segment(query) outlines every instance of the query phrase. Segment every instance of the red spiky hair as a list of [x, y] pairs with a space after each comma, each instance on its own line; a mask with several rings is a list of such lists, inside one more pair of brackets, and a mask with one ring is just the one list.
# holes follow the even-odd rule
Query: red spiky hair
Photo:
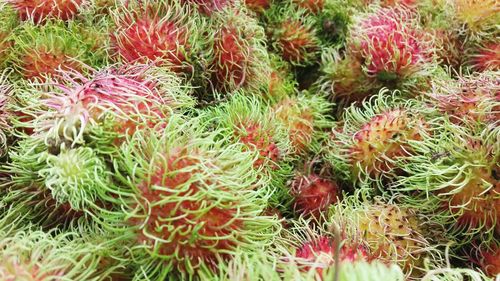
[[32, 20], [36, 23], [41, 23], [49, 18], [54, 18], [66, 21], [73, 18], [78, 13], [80, 8], [85, 2], [85, 0], [5, 0], [9, 3], [18, 11], [21, 20]]
[[295, 198], [294, 209], [301, 214], [310, 215], [317, 217], [323, 212], [327, 210], [330, 205], [338, 201], [338, 196], [341, 195], [338, 185], [334, 182], [314, 174], [306, 175], [301, 175], [295, 178], [291, 185], [292, 193]]
[[82, 63], [71, 57], [62, 50], [55, 48], [48, 49], [43, 46], [41, 46], [31, 52], [26, 53], [23, 57], [19, 58], [22, 62], [21, 68], [22, 74], [25, 79], [31, 80], [36, 79], [44, 81], [46, 80], [47, 75], [54, 76], [60, 71], [67, 71], [69, 70], [82, 71]]
[[474, 260], [486, 274], [491, 277], [496, 277], [500, 276], [500, 245], [494, 245], [490, 248], [484, 247], [483, 249], [479, 249], [477, 254], [477, 260]]
[[269, 8], [271, 5], [272, 0], [244, 0], [245, 5], [250, 9], [257, 12], [261, 12]]
[[293, 0], [294, 3], [298, 6], [305, 9], [314, 14], [321, 12], [324, 7], [325, 3], [325, 0]]
[[472, 58], [472, 63], [473, 67], [479, 71], [485, 71], [487, 70], [496, 71], [500, 70], [500, 43], [496, 42], [492, 42], [486, 43], [483, 47], [479, 48]]
[[287, 19], [280, 23], [275, 32], [275, 45], [277, 45], [283, 59], [293, 64], [301, 65], [302, 64], [308, 64], [315, 55], [319, 48], [319, 44], [314, 32], [310, 26], [306, 25], [299, 19]]
[[[280, 156], [280, 151], [276, 144], [266, 133], [262, 128], [257, 122], [240, 122], [242, 123], [238, 126], [240, 130], [236, 131], [237, 134], [240, 141], [248, 146], [252, 149], [258, 150], [260, 156], [254, 163], [255, 167], [260, 167], [269, 160], [275, 163], [279, 160]], [[272, 168], [277, 168], [277, 166], [273, 164]]]
[[199, 11], [206, 15], [210, 16], [212, 13], [223, 10], [225, 7], [230, 6], [234, 4], [234, 0], [182, 0], [182, 2], [195, 4], [198, 8]]
[[164, 3], [154, 4], [154, 2], [148, 2], [133, 8], [125, 5], [115, 17], [116, 30], [111, 34], [111, 44], [116, 56], [127, 62], [138, 63], [154, 62], [160, 65], [164, 65], [168, 66], [175, 71], [186, 71], [186, 65], [187, 59], [186, 54], [190, 47], [188, 40], [190, 31], [183, 21], [182, 11], [174, 11], [175, 7], [170, 7]]

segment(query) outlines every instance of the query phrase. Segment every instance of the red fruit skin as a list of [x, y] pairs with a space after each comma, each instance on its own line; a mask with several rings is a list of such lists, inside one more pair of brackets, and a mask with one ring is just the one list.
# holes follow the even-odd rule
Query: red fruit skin
[[496, 42], [492, 42], [487, 44], [483, 47], [479, 49], [477, 53], [473, 56], [472, 63], [475, 69], [479, 71], [485, 71], [487, 70], [496, 71], [500, 70], [500, 43]]
[[111, 34], [111, 39], [112, 47], [117, 55], [127, 62], [136, 63], [145, 63], [150, 61], [155, 62], [159, 65], [169, 65], [173, 71], [180, 71], [185, 70], [186, 57], [185, 52], [189, 49], [188, 40], [188, 31], [183, 27], [179, 27], [175, 22], [162, 19], [155, 15], [151, 15], [151, 13], [147, 8], [146, 11], [141, 13], [135, 12], [127, 14], [118, 20], [117, 25], [117, 31]]
[[189, 3], [196, 4], [200, 12], [208, 16], [215, 12], [223, 10], [226, 7], [231, 6], [234, 4], [234, 0], [182, 0], [183, 3]]
[[[306, 243], [296, 251], [296, 257], [302, 260], [303, 267], [301, 268], [305, 271], [309, 271], [313, 266], [316, 270], [319, 276], [322, 276], [324, 267], [325, 268], [331, 267], [335, 261], [335, 255], [337, 244], [332, 238], [322, 236], [312, 241]], [[368, 252], [366, 248], [360, 245], [344, 243], [340, 248], [338, 260], [341, 262], [351, 262], [363, 260], [368, 261], [370, 260]]]
[[294, 3], [298, 6], [305, 9], [314, 14], [321, 12], [324, 7], [325, 3], [325, 0], [293, 0]]
[[21, 72], [25, 79], [30, 80], [37, 79], [42, 81], [46, 81], [46, 77], [47, 75], [55, 77], [59, 70], [67, 71], [68, 70], [74, 70], [79, 71], [81, 68], [81, 63], [65, 54], [63, 51], [55, 49], [47, 49], [42, 46], [32, 52], [26, 54], [21, 59], [20, 67], [22, 68]]
[[43, 23], [46, 19], [51, 18], [59, 19], [67, 21], [75, 17], [81, 5], [83, 4], [84, 0], [5, 0], [9, 3], [18, 11], [21, 20], [25, 20], [32, 19], [36, 23]]
[[[179, 171], [186, 168], [196, 165], [197, 161], [196, 157], [190, 157], [180, 150], [172, 153], [164, 163], [160, 163], [148, 182], [144, 182], [139, 186], [145, 210], [144, 219], [134, 218], [131, 222], [139, 226], [138, 233], [138, 239], [139, 243], [147, 245], [152, 253], [156, 247], [159, 256], [168, 257], [175, 257], [174, 262], [180, 270], [185, 270], [183, 260], [189, 260], [194, 268], [198, 266], [203, 262], [214, 268], [217, 264], [217, 255], [214, 251], [230, 250], [235, 247], [235, 242], [229, 239], [222, 239], [219, 237], [233, 237], [242, 226], [243, 222], [235, 218], [238, 211], [238, 207], [228, 206], [224, 208], [216, 207], [200, 213], [201, 210], [207, 207], [207, 201], [218, 199], [208, 197], [202, 201], [191, 201], [186, 198], [199, 192], [199, 183], [194, 182], [186, 190], [176, 190], [179, 186], [186, 183], [197, 171]], [[187, 200], [182, 200], [162, 202], [161, 201], [172, 196], [179, 198], [185, 197]], [[177, 231], [166, 231], [158, 226], [171, 227]], [[161, 242], [151, 238], [151, 235], [166, 240]], [[178, 171], [180, 172], [167, 176], [167, 171]], [[163, 190], [152, 189], [153, 185], [165, 188]], [[193, 239], [193, 231], [197, 232], [198, 239]], [[217, 238], [210, 241], [210, 237]]]
[[301, 176], [294, 180], [292, 184], [292, 192], [295, 198], [294, 209], [301, 214], [310, 215], [317, 217], [324, 211], [326, 211], [330, 205], [338, 201], [339, 192], [339, 188], [336, 183], [319, 177], [318, 175], [313, 174], [306, 177], [305, 176]]
[[275, 163], [279, 160], [280, 156], [280, 152], [276, 144], [272, 140], [269, 136], [266, 136], [266, 132], [263, 131], [262, 127], [258, 124], [245, 121], [246, 125], [241, 124], [239, 127], [244, 131], [238, 134], [239, 141], [247, 145], [250, 149], [254, 149], [259, 152], [260, 157], [254, 162], [254, 167], [260, 167], [264, 165], [267, 161], [272, 161], [271, 167], [274, 169], [278, 168]]
[[270, 7], [271, 5], [272, 0], [244, 0], [245, 5], [250, 9], [256, 12], [262, 12]]
[[500, 246], [494, 246], [493, 249], [485, 250], [483, 250], [480, 254], [481, 258], [479, 262], [479, 264], [482, 270], [491, 277], [495, 277], [500, 274]]
[[309, 57], [318, 50], [318, 46], [315, 40], [313, 31], [306, 27], [298, 20], [286, 20], [279, 25], [279, 33], [276, 40], [280, 48], [282, 58], [287, 61], [299, 64], [303, 63]]
[[[241, 37], [236, 27], [229, 25], [218, 30], [214, 37], [214, 56], [215, 58], [213, 68], [214, 70], [213, 81], [217, 89], [221, 90], [225, 89], [238, 88], [242, 87], [246, 84], [247, 80], [251, 74], [247, 72], [249, 68], [249, 56], [251, 49], [247, 42]], [[235, 85], [232, 87], [229, 85]]]

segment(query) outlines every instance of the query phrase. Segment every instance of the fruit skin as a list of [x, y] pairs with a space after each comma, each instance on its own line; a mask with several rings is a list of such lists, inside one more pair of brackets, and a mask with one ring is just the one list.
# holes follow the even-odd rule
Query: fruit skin
[[24, 21], [29, 20], [36, 24], [41, 24], [50, 19], [59, 19], [64, 21], [68, 21], [76, 16], [87, 2], [86, 0], [15, 0], [6, 0], [18, 13], [20, 19]]
[[262, 215], [269, 195], [264, 187], [267, 181], [259, 180], [258, 171], [254, 169], [253, 160], [257, 156], [255, 152], [245, 151], [241, 144], [227, 145], [221, 136], [225, 135], [224, 131], [203, 132], [205, 124], [195, 118], [188, 122], [178, 115], [172, 115], [167, 121], [163, 132], [157, 135], [146, 130], [136, 132], [127, 144], [122, 146], [123, 152], [120, 156], [118, 164], [123, 171], [119, 179], [126, 188], [121, 190], [122, 209], [114, 214], [117, 224], [116, 229], [122, 228], [124, 236], [130, 237], [133, 244], [130, 249], [138, 269], [136, 278], [162, 278], [173, 271], [182, 276], [194, 276], [201, 272], [213, 271], [219, 259], [226, 260], [230, 259], [238, 246], [248, 251], [257, 250], [271, 243], [271, 239], [279, 227], [279, 221], [274, 217]]
[[214, 92], [225, 94], [242, 89], [246, 89], [255, 94], [269, 83], [270, 75], [270, 59], [266, 48], [264, 31], [257, 21], [242, 10], [234, 9], [227, 9], [222, 12], [212, 15], [212, 33], [207, 40], [210, 49], [207, 53], [211, 54], [208, 59], [209, 63], [209, 71], [211, 72], [210, 85]]
[[276, 116], [276, 126], [280, 126], [284, 128], [288, 131], [289, 137], [294, 155], [303, 155], [311, 151], [319, 151], [321, 141], [325, 136], [324, 131], [333, 125], [328, 114], [331, 109], [332, 104], [325, 99], [322, 95], [312, 95], [306, 92], [300, 93], [302, 94], [287, 97], [275, 104], [271, 109], [272, 113]]
[[481, 270], [489, 276], [493, 278], [497, 277], [500, 272], [500, 262], [499, 258], [500, 252], [500, 243], [497, 241], [493, 241], [488, 244], [484, 243], [479, 245], [475, 245], [472, 251], [471, 256], [471, 260], [480, 267]]
[[498, 163], [499, 155], [498, 128], [493, 124], [485, 124], [470, 122], [458, 125], [451, 122], [445, 117], [439, 117], [432, 123], [439, 124], [440, 139], [429, 136], [425, 136], [422, 140], [412, 143], [412, 148], [416, 156], [402, 167], [405, 172], [391, 188], [396, 192], [407, 193], [408, 197], [403, 197], [406, 202], [420, 206], [421, 210], [432, 215], [434, 220], [447, 227], [449, 237], [456, 241], [456, 247], [467, 244], [475, 237], [480, 237], [485, 241], [491, 241], [500, 231], [499, 215], [500, 209], [500, 182], [497, 176], [500, 170]]
[[327, 150], [327, 159], [332, 165], [336, 174], [343, 179], [360, 186], [373, 186], [386, 190], [386, 184], [394, 179], [400, 173], [399, 164], [411, 156], [410, 142], [421, 139], [421, 134], [426, 132], [426, 121], [420, 111], [421, 105], [415, 101], [406, 101], [398, 96], [399, 92], [393, 92], [391, 96], [387, 90], [382, 90], [379, 94], [365, 101], [359, 106], [354, 104], [345, 110], [341, 120], [331, 133]]
[[349, 52], [361, 60], [365, 75], [382, 83], [387, 87], [396, 88], [409, 88], [421, 86], [422, 80], [431, 75], [435, 68], [433, 52], [434, 48], [430, 34], [423, 31], [413, 13], [404, 7], [395, 7], [391, 8], [384, 8], [358, 15], [353, 21], [348, 42]]
[[471, 56], [470, 63], [474, 69], [481, 72], [490, 71], [500, 71], [500, 43], [492, 41], [494, 42], [486, 42], [482, 44], [483, 46], [476, 48], [475, 52]]
[[307, 175], [297, 175], [294, 179], [291, 185], [292, 194], [295, 198], [294, 207], [296, 213], [306, 216], [310, 215], [319, 218], [322, 212], [326, 211], [330, 205], [336, 203], [341, 196], [340, 190], [337, 184], [329, 179], [323, 178], [313, 172]]
[[179, 4], [173, 4], [166, 0], [152, 1], [132, 1], [120, 7], [113, 11], [113, 19], [115, 27], [111, 35], [111, 46], [115, 57], [127, 63], [146, 63], [151, 62], [166, 67], [179, 73], [191, 73], [193, 66], [191, 61], [193, 53], [197, 52], [198, 28], [202, 25], [195, 16], [191, 15], [187, 9]]
[[91, 50], [77, 30], [75, 25], [70, 25], [68, 28], [65, 23], [60, 21], [52, 21], [40, 26], [27, 23], [23, 24], [20, 29], [16, 30], [11, 37], [14, 43], [9, 55], [9, 62], [24, 79], [46, 81], [48, 76], [56, 77], [59, 69], [66, 70], [77, 70], [82, 71], [86, 68], [81, 63], [99, 65], [105, 54], [103, 50], [91, 52]]

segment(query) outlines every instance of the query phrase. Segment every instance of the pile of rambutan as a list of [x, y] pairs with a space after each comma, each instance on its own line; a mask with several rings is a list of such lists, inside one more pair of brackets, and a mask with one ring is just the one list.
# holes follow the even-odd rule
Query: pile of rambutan
[[0, 0], [0, 281], [126, 281], [202, 280], [225, 281], [442, 281], [447, 280], [500, 281], [500, 7], [494, 0]]

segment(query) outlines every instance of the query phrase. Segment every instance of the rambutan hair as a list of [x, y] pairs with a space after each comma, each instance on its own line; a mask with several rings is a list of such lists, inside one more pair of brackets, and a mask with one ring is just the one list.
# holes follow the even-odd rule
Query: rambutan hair
[[328, 130], [332, 124], [329, 115], [332, 105], [327, 99], [320, 95], [314, 95], [304, 92], [297, 95], [289, 96], [276, 103], [271, 109], [273, 114], [276, 118], [275, 125], [284, 127], [288, 132], [289, 137], [294, 153], [298, 155], [307, 153], [311, 151], [318, 151], [322, 140], [326, 138], [325, 130]]
[[277, 217], [263, 215], [270, 193], [263, 187], [268, 181], [258, 178], [259, 171], [254, 169], [254, 162], [258, 157], [257, 152], [245, 150], [242, 144], [227, 144], [223, 136], [226, 132], [217, 130], [203, 134], [205, 125], [195, 117], [188, 121], [177, 115], [171, 115], [162, 133], [147, 130], [137, 131], [122, 148], [119, 160], [115, 164], [121, 172], [118, 177], [123, 187], [116, 192], [122, 202], [120, 208], [114, 215], [117, 225], [114, 229], [122, 228], [124, 235], [132, 239], [131, 253], [138, 270], [136, 278], [147, 279], [162, 279], [167, 276], [179, 276], [182, 280], [188, 275], [194, 277], [200, 272], [214, 271], [218, 260], [230, 260], [238, 247], [249, 251], [261, 249], [271, 243], [273, 237], [280, 227]]
[[387, 8], [380, 8], [370, 12], [360, 14], [353, 20], [348, 41], [348, 51], [361, 60], [363, 69], [366, 75], [381, 82], [386, 86], [394, 88], [415, 87], [422, 83], [421, 79], [427, 78], [434, 71], [434, 47], [430, 34], [423, 31], [415, 14], [402, 6]]
[[238, 2], [234, 0], [181, 0], [182, 3], [189, 4], [194, 6], [203, 14], [207, 16], [212, 16], [213, 13], [216, 13], [222, 11], [227, 8], [231, 8], [233, 6]]
[[467, 244], [475, 237], [480, 237], [485, 241], [491, 241], [500, 230], [500, 182], [498, 176], [500, 172], [499, 159], [500, 143], [498, 126], [494, 124], [482, 124], [474, 121], [460, 124], [454, 124], [445, 117], [438, 117], [433, 122], [439, 129], [439, 138], [424, 135], [422, 139], [411, 143], [411, 148], [414, 154], [402, 168], [404, 172], [390, 189], [402, 193], [407, 193], [408, 196], [403, 197], [406, 202], [419, 206], [421, 210], [432, 215], [432, 219], [447, 227], [450, 237], [456, 240], [456, 246]]
[[44, 23], [48, 19], [59, 19], [65, 21], [72, 19], [81, 12], [84, 7], [89, 4], [89, 0], [6, 0], [6, 2], [12, 6], [17, 12], [20, 19], [24, 21], [29, 20], [36, 24]]
[[209, 57], [209, 70], [211, 73], [210, 83], [212, 88], [219, 93], [227, 93], [241, 89], [246, 89], [255, 93], [259, 91], [269, 83], [270, 75], [270, 61], [266, 47], [264, 29], [259, 25], [258, 21], [244, 12], [244, 10], [232, 9], [225, 9], [225, 10], [212, 16], [212, 27], [213, 32], [207, 45]]
[[151, 62], [179, 73], [185, 73], [192, 74], [194, 70], [192, 62], [193, 54], [198, 51], [199, 39], [199, 28], [203, 25], [199, 17], [194, 16], [187, 6], [183, 6], [179, 3], [166, 0], [155, 1], [149, 0], [144, 1], [134, 0], [120, 6], [113, 11], [114, 29], [111, 34], [111, 48], [114, 53], [115, 57], [127, 63], [146, 63]]
[[461, 28], [460, 33], [465, 36], [468, 40], [477, 41], [492, 39], [496, 36], [498, 36], [498, 23], [500, 20], [500, 14], [498, 11], [498, 3], [494, 0], [485, 0], [481, 1], [469, 0], [456, 0], [447, 2], [450, 10], [454, 11], [454, 19]]
[[474, 48], [474, 51], [469, 60], [469, 64], [472, 65], [473, 69], [483, 72], [486, 71], [500, 71], [500, 43], [494, 41], [489, 42], [484, 42], [478, 47]]
[[4, 63], [7, 59], [14, 43], [11, 37], [12, 32], [18, 24], [17, 16], [11, 8], [12, 7], [0, 3], [0, 21], [3, 23], [0, 27], [0, 67], [2, 67]]
[[10, 72], [9, 70], [4, 70], [0, 75], [0, 158], [6, 155], [7, 151], [7, 138], [12, 132], [12, 126], [9, 119], [10, 115], [7, 108], [7, 103], [10, 101], [13, 88], [8, 79]]
[[500, 241], [493, 240], [488, 243], [481, 243], [474, 245], [469, 254], [469, 258], [486, 274], [492, 278], [500, 276], [500, 261], [498, 258], [500, 255]]
[[382, 90], [379, 94], [363, 102], [360, 106], [353, 104], [345, 110], [341, 120], [337, 122], [337, 126], [332, 130], [327, 151], [327, 157], [336, 172], [340, 177], [357, 185], [364, 186], [375, 186], [384, 190], [386, 185], [399, 174], [399, 163], [404, 161], [411, 156], [409, 143], [420, 139], [422, 134], [426, 133], [426, 125], [424, 117], [420, 112], [421, 105], [415, 100], [404, 100], [398, 97], [397, 90], [391, 94], [386, 90]]

